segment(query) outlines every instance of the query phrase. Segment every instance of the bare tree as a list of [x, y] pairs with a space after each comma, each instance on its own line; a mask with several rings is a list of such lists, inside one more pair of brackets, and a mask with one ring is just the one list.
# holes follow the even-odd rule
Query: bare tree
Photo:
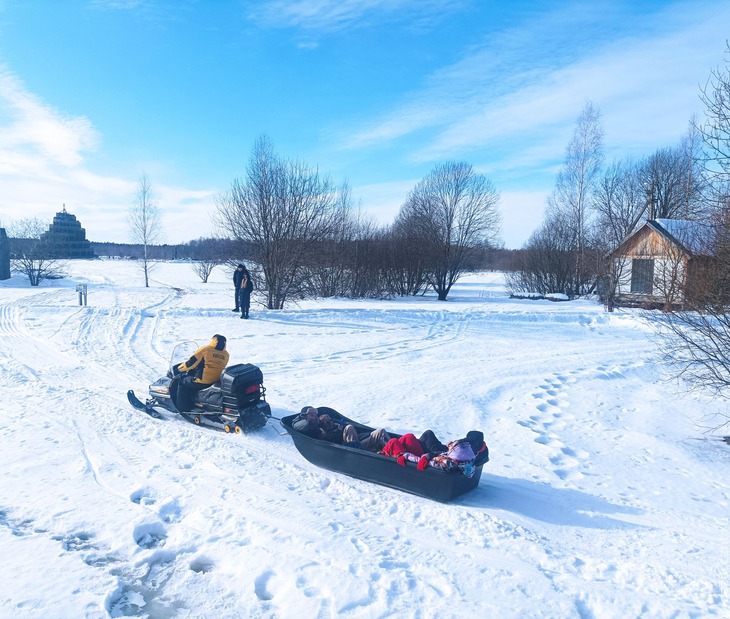
[[474, 171], [469, 163], [452, 161], [437, 165], [410, 193], [398, 216], [402, 227], [410, 228], [415, 236], [423, 242], [426, 256], [429, 280], [440, 300], [445, 300], [452, 286], [467, 269], [471, 255], [487, 244], [496, 242], [499, 236], [500, 215], [498, 210], [499, 194], [490, 180]]
[[314, 296], [329, 297], [341, 295], [349, 297], [352, 293], [353, 270], [360, 255], [353, 251], [357, 242], [369, 227], [353, 205], [349, 186], [345, 183], [339, 187], [339, 203], [336, 207], [329, 232], [322, 238], [315, 250], [306, 256], [304, 269], [307, 292]]
[[193, 271], [200, 278], [203, 283], [207, 283], [210, 276], [215, 267], [223, 263], [222, 261], [216, 258], [209, 259], [207, 258], [203, 258], [193, 261], [192, 266]]
[[652, 202], [652, 211], [649, 215], [649, 219], [668, 219], [677, 218], [677, 213], [682, 202], [680, 192], [683, 184], [681, 176], [682, 172], [680, 154], [679, 149], [669, 148], [662, 148], [654, 152], [645, 162], [643, 171], [644, 183], [652, 188], [653, 197]]
[[[556, 179], [555, 189], [549, 197], [544, 222], [528, 241], [518, 269], [508, 277], [508, 285], [512, 291], [548, 293], [559, 292], [574, 297], [592, 291], [598, 280], [600, 245], [594, 217], [594, 197], [603, 160], [603, 133], [600, 123], [600, 111], [588, 102], [578, 118], [573, 135], [568, 145], [563, 166]], [[609, 177], [604, 183], [603, 207], [607, 214], [616, 207], [617, 182]], [[611, 212], [618, 233], [622, 224]]]
[[149, 287], [149, 274], [154, 265], [151, 257], [150, 246], [159, 240], [162, 232], [161, 215], [158, 207], [154, 200], [150, 183], [147, 175], [143, 174], [140, 178], [137, 192], [133, 203], [130, 209], [128, 218], [133, 241], [142, 245], [141, 267], [144, 273], [145, 287]]
[[640, 167], [640, 175], [644, 186], [650, 188], [653, 193], [650, 211], [646, 215], [648, 219], [684, 219], [695, 220], [702, 219], [706, 211], [702, 200], [703, 178], [699, 163], [699, 134], [692, 124], [688, 133], [677, 147], [664, 148], [656, 150]]
[[[714, 263], [706, 272], [710, 276], [704, 283], [702, 294], [691, 295], [690, 299], [698, 302], [648, 319], [659, 335], [660, 348], [670, 367], [675, 370], [675, 375], [683, 380], [690, 390], [708, 390], [713, 395], [727, 399], [730, 386], [730, 287], [730, 235], [726, 228], [718, 242]], [[719, 418], [704, 419], [710, 429], [719, 429], [730, 424], [730, 412], [719, 412]]]
[[582, 280], [575, 280], [581, 271], [577, 268], [578, 256], [575, 243], [575, 231], [574, 222], [566, 213], [550, 212], [543, 223], [531, 236], [517, 259], [517, 269], [507, 274], [506, 280], [510, 291], [514, 293], [521, 292], [546, 294], [553, 293], [562, 293], [572, 297], [575, 290], [581, 289], [585, 284], [585, 278], [593, 276], [584, 274]]
[[37, 286], [45, 279], [61, 276], [63, 269], [63, 263], [57, 259], [58, 253], [50, 237], [44, 234], [49, 226], [39, 219], [35, 218], [28, 218], [16, 222], [8, 228], [8, 233], [11, 238], [11, 260], [12, 268], [28, 277], [31, 286]]
[[353, 296], [363, 298], [386, 298], [410, 293], [405, 292], [398, 286], [399, 278], [399, 262], [396, 253], [398, 244], [390, 235], [387, 228], [380, 228], [372, 227], [365, 231], [361, 236], [356, 245], [356, 253], [357, 257], [353, 274]]
[[651, 186], [646, 187], [642, 171], [642, 166], [629, 161], [614, 163], [607, 168], [597, 184], [593, 203], [597, 214], [596, 229], [601, 234], [596, 234], [596, 246], [602, 257], [599, 264], [599, 281], [598, 292], [608, 311], [613, 311], [617, 288], [624, 278], [629, 269], [630, 262], [615, 258], [611, 254], [629, 234], [636, 231], [646, 220], [653, 197]]
[[255, 143], [249, 162], [245, 178], [234, 180], [230, 191], [217, 198], [217, 222], [220, 228], [247, 247], [254, 262], [259, 264], [264, 276], [266, 289], [266, 304], [269, 309], [282, 309], [289, 298], [304, 295], [307, 287], [307, 275], [305, 267], [308, 259], [336, 227], [339, 211], [346, 206], [349, 193], [337, 188], [328, 176], [321, 175], [318, 170], [299, 162], [286, 161], [278, 157], [267, 137], [261, 136]]
[[195, 256], [192, 263], [192, 269], [200, 278], [203, 283], [207, 282], [213, 270], [218, 266], [227, 262], [227, 258], [223, 255], [221, 245], [217, 239], [211, 238], [201, 238], [194, 242], [195, 250]]
[[[658, 323], [663, 352], [690, 388], [707, 389], [721, 397], [727, 397], [730, 386], [730, 111], [730, 43], [727, 43], [725, 66], [713, 70], [700, 96], [705, 105], [705, 121], [696, 125], [703, 142], [703, 167], [708, 177], [710, 191], [706, 192], [714, 208], [712, 221], [715, 232], [711, 259], [704, 268], [701, 294], [693, 294], [694, 304], [680, 311], [673, 311], [663, 315]], [[730, 413], [721, 413], [721, 423], [713, 421], [713, 430], [730, 424]]]
[[[567, 147], [564, 165], [557, 178], [555, 188], [548, 200], [549, 210], [572, 222], [574, 243], [576, 276], [575, 281], [581, 281], [586, 268], [587, 255], [592, 222], [591, 212], [592, 196], [603, 162], [603, 132], [600, 122], [600, 111], [589, 101], [578, 118], [572, 138]], [[573, 290], [574, 295], [582, 294], [583, 290]]]
[[717, 395], [724, 396], [730, 383], [730, 357], [727, 353], [730, 348], [730, 315], [723, 313], [712, 316], [704, 312], [690, 311], [669, 312], [657, 320], [661, 328], [671, 336], [664, 340], [662, 349], [665, 357], [674, 365], [679, 368], [678, 374], [693, 388], [708, 388]]
[[427, 232], [410, 223], [408, 213], [402, 211], [398, 216], [386, 235], [384, 247], [387, 255], [387, 262], [382, 270], [386, 278], [386, 288], [392, 294], [401, 296], [421, 294], [428, 288], [430, 277], [429, 269], [430, 263], [430, 240]]
[[686, 136], [682, 139], [679, 147], [682, 153], [683, 173], [683, 186], [680, 193], [682, 202], [679, 211], [682, 219], [705, 220], [708, 214], [708, 208], [703, 197], [707, 189], [707, 179], [701, 163], [703, 157], [702, 148], [702, 136], [697, 127], [697, 117], [693, 116], [690, 121]]
[[610, 165], [598, 180], [593, 198], [593, 204], [597, 214], [597, 226], [601, 231], [606, 243], [605, 249], [615, 248], [622, 240], [637, 228], [645, 213], [648, 198], [639, 166], [631, 161], [618, 161]]
[[[705, 180], [699, 161], [701, 140], [693, 119], [687, 133], [678, 147], [661, 149], [643, 161], [636, 164], [629, 162], [617, 162], [608, 167], [598, 181], [593, 197], [593, 205], [596, 212], [596, 236], [597, 246], [606, 258], [629, 234], [635, 231], [649, 219], [678, 219], [703, 220], [707, 215], [707, 209], [703, 203], [702, 196]], [[625, 260], [604, 260], [601, 264], [599, 280], [599, 292], [608, 310], [613, 310], [613, 300], [617, 286], [624, 276]], [[662, 288], [670, 292], [674, 278], [670, 278]]]
[[712, 70], [705, 86], [701, 91], [700, 97], [705, 106], [705, 122], [696, 122], [696, 127], [700, 134], [704, 145], [704, 156], [703, 160], [704, 168], [714, 181], [715, 188], [723, 188], [727, 192], [730, 181], [730, 42], [727, 42], [725, 65]]

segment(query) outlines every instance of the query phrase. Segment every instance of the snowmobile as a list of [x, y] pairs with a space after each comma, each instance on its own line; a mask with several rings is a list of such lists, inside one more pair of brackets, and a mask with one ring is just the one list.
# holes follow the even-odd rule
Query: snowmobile
[[127, 393], [128, 400], [133, 407], [144, 412], [153, 417], [160, 418], [164, 416], [163, 411], [179, 416], [192, 423], [234, 433], [248, 433], [263, 427], [271, 416], [270, 406], [265, 400], [265, 388], [263, 384], [263, 374], [257, 366], [250, 364], [237, 364], [226, 367], [221, 376], [221, 380], [195, 394], [193, 409], [189, 411], [178, 410], [178, 388], [181, 377], [185, 375], [177, 369], [178, 365], [187, 359], [199, 346], [193, 341], [178, 344], [172, 352], [168, 373], [149, 386], [149, 397], [143, 403], [131, 389]]

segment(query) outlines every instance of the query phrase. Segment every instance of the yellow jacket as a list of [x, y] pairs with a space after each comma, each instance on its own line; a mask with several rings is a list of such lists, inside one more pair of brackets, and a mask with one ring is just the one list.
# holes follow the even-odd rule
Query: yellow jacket
[[219, 342], [218, 337], [213, 337], [210, 343], [197, 349], [190, 358], [185, 362], [180, 364], [178, 368], [181, 372], [197, 370], [194, 374], [196, 374], [195, 382], [207, 384], [212, 384], [220, 380], [221, 375], [229, 359], [229, 354], [225, 349], [226, 344], [225, 340]]

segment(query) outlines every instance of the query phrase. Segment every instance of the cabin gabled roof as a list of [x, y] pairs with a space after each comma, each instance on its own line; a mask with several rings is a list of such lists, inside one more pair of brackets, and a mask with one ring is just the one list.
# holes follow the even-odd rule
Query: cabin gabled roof
[[701, 222], [687, 220], [669, 219], [658, 219], [651, 222], [655, 229], [680, 247], [687, 253], [691, 255], [714, 255], [713, 247], [716, 236], [716, 230], [714, 226]]
[[674, 219], [657, 219], [648, 221], [624, 238], [614, 250], [608, 252], [607, 257], [617, 254], [635, 236], [648, 227], [678, 247], [689, 256], [696, 256], [700, 255], [709, 256], [714, 254], [713, 247], [716, 235], [715, 227], [709, 224], [695, 221]]

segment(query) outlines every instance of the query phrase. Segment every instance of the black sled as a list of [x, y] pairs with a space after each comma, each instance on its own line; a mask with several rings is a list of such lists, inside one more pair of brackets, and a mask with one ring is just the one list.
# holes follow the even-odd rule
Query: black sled
[[[478, 457], [474, 464], [474, 473], [472, 477], [466, 477], [462, 472], [455, 470], [448, 471], [430, 467], [422, 471], [418, 470], [415, 463], [409, 462], [404, 466], [399, 465], [395, 458], [310, 437], [294, 429], [292, 424], [297, 415], [290, 415], [282, 418], [281, 423], [293, 439], [295, 446], [302, 456], [314, 465], [359, 479], [396, 489], [441, 502], [448, 502], [477, 487], [479, 483], [483, 466], [488, 460], [488, 452]], [[318, 407], [319, 414], [328, 414], [338, 423], [355, 425], [359, 433], [375, 429], [344, 417], [333, 409], [326, 407]], [[391, 437], [401, 436], [388, 431]]]
[[133, 390], [129, 390], [127, 394], [130, 405], [156, 418], [161, 418], [165, 412], [177, 415], [192, 423], [232, 433], [248, 433], [263, 427], [271, 416], [270, 406], [265, 400], [265, 388], [263, 384], [263, 374], [257, 366], [250, 364], [236, 364], [228, 367], [223, 371], [220, 381], [196, 393], [192, 411], [182, 411], [178, 410], [178, 389], [181, 376], [175, 371], [179, 362], [189, 357], [178, 354], [179, 345], [173, 353], [170, 368], [166, 376], [160, 378], [149, 386], [149, 396], [144, 403], [136, 397]]

